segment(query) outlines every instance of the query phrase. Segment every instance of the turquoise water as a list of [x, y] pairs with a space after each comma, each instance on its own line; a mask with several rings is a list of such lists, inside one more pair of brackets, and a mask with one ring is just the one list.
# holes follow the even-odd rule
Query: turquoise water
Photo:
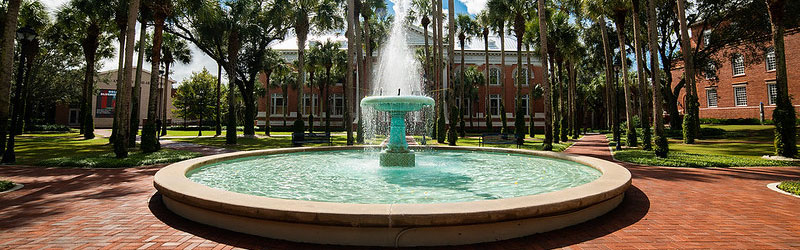
[[277, 198], [329, 202], [371, 204], [430, 203], [459, 202], [498, 199], [539, 194], [581, 185], [599, 178], [602, 172], [590, 167], [568, 161], [517, 154], [464, 151], [426, 150], [416, 152], [417, 167], [407, 168], [389, 168], [379, 166], [378, 151], [365, 150], [341, 150], [324, 152], [309, 152], [250, 157], [216, 163], [192, 171], [186, 175], [191, 180], [211, 187], [246, 194]]

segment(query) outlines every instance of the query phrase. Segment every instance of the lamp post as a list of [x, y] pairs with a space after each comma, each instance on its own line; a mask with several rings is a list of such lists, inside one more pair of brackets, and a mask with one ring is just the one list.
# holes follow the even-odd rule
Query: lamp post
[[[38, 35], [30, 26], [26, 26], [17, 30], [16, 37], [20, 42], [21, 51], [16, 84], [16, 88], [13, 102], [14, 104], [11, 126], [9, 130], [9, 137], [6, 149], [0, 162], [5, 163], [15, 163], [15, 151], [14, 153], [15, 136], [18, 132], [20, 115], [23, 109], [21, 103], [24, 103], [20, 100], [22, 92], [23, 84], [26, 78], [25, 73], [25, 69], [26, 61], [32, 60], [36, 50], [34, 50], [32, 45], [36, 45], [36, 40]], [[30, 68], [27, 73], [30, 74]]]
[[[154, 95], [158, 96], [156, 99], [156, 132], [157, 137], [161, 138], [161, 132], [160, 134], [162, 124], [161, 113], [161, 111], [160, 113], [162, 102], [161, 104], [160, 92], [163, 92], [161, 83], [160, 81], [163, 80], [163, 77], [159, 77], [159, 81], [160, 82], [150, 84], [157, 84], [157, 89], [160, 90], [156, 93], [150, 93], [150, 95]], [[164, 76], [165, 71], [163, 70], [159, 70], [159, 76]]]
[[200, 88], [198, 91], [199, 107], [197, 111], [198, 111], [198, 120], [199, 118], [198, 125], [198, 136], [202, 136], [202, 122], [203, 114], [205, 110], [205, 92], [203, 88]]

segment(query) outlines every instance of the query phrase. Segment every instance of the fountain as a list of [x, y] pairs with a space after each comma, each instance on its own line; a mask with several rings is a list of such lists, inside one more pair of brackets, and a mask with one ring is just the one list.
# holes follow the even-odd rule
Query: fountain
[[431, 106], [435, 104], [433, 98], [422, 96], [375, 96], [362, 99], [361, 106], [371, 107], [379, 111], [389, 112], [391, 116], [390, 136], [387, 145], [387, 149], [380, 153], [380, 165], [390, 167], [398, 166], [399, 167], [411, 167], [415, 166], [415, 157], [414, 152], [408, 149], [408, 145], [406, 139], [406, 128], [405, 117], [408, 112], [420, 110], [423, 106]]
[[[154, 177], [154, 184], [168, 210], [190, 220], [233, 231], [290, 241], [325, 244], [393, 247], [455, 245], [505, 240], [553, 230], [581, 223], [609, 212], [621, 203], [630, 184], [631, 174], [624, 168], [614, 163], [590, 157], [539, 151], [482, 147], [419, 146], [406, 144], [406, 129], [413, 135], [415, 127], [405, 125], [419, 123], [417, 110], [433, 105], [435, 101], [422, 93], [420, 68], [407, 44], [403, 18], [395, 18], [391, 34], [382, 49], [371, 95], [360, 101], [362, 107], [388, 113], [391, 117], [389, 141], [386, 148], [375, 145], [321, 147], [300, 147], [247, 151], [207, 156], [174, 163], [159, 170]], [[393, 0], [396, 15], [403, 16], [410, 0]], [[377, 124], [370, 118], [363, 118], [367, 134], [374, 134]], [[383, 95], [381, 89], [398, 90], [397, 95]], [[373, 111], [366, 109], [365, 116], [376, 115]]]

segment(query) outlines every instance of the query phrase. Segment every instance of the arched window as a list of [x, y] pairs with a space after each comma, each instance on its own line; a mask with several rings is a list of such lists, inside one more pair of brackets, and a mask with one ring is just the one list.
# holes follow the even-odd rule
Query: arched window
[[500, 69], [496, 67], [490, 67], [489, 71], [490, 85], [500, 85]]
[[[522, 73], [523, 79], [518, 80], [517, 78], [518, 74], [518, 69], [515, 69], [512, 76], [514, 80], [515, 84], [519, 81], [522, 81], [522, 85], [525, 86], [529, 85], [528, 79], [529, 70], [526, 68], [522, 68], [523, 72]], [[532, 75], [530, 79], [533, 80]]]

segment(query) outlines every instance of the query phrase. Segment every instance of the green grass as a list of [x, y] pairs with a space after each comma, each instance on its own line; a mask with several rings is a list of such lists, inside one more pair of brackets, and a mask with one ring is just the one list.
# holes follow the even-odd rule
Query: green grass
[[0, 192], [2, 192], [10, 189], [14, 187], [15, 185], [13, 182], [4, 180], [0, 180]]
[[782, 190], [789, 193], [796, 195], [800, 195], [800, 180], [796, 180], [798, 181], [784, 181], [780, 183], [777, 187]]
[[617, 160], [644, 165], [655, 166], [686, 167], [694, 168], [725, 167], [743, 167], [766, 166], [794, 166], [798, 164], [797, 162], [768, 160], [766, 159], [741, 157], [729, 155], [701, 154], [676, 152], [671, 150], [668, 157], [663, 159], [655, 157], [654, 152], [637, 149], [628, 149], [614, 152], [614, 156]]
[[158, 152], [147, 154], [136, 151], [131, 151], [127, 159], [116, 159], [107, 138], [101, 138], [85, 140], [78, 133], [63, 133], [59, 134], [27, 134], [17, 137], [15, 149], [17, 164], [41, 166], [73, 167], [90, 168], [97, 167], [114, 168], [167, 163], [198, 157], [200, 153], [164, 149]]
[[[257, 138], [248, 138], [238, 137], [236, 145], [226, 145], [224, 137], [214, 137], [177, 138], [169, 140], [231, 149], [240, 150], [254, 150], [292, 147], [291, 137], [285, 136], [283, 137]], [[468, 133], [468, 138], [459, 138], [457, 142], [457, 146], [472, 146], [477, 147], [479, 139], [477, 134], [472, 135]], [[541, 150], [542, 144], [540, 141], [531, 142], [526, 140], [526, 144], [519, 148], [533, 150]], [[332, 141], [334, 146], [342, 146], [346, 145], [346, 135], [332, 135]], [[572, 142], [553, 144], [553, 151], [558, 152], [563, 151], [574, 143]], [[516, 148], [516, 145], [485, 145], [487, 146], [503, 148]], [[440, 145], [429, 137], [427, 139], [427, 145]], [[379, 136], [371, 143], [378, 144], [386, 137]], [[327, 144], [307, 144], [304, 146], [327, 146]], [[421, 136], [415, 136], [415, 140], [419, 143], [423, 142]], [[537, 135], [537, 138], [543, 138], [543, 135]]]

